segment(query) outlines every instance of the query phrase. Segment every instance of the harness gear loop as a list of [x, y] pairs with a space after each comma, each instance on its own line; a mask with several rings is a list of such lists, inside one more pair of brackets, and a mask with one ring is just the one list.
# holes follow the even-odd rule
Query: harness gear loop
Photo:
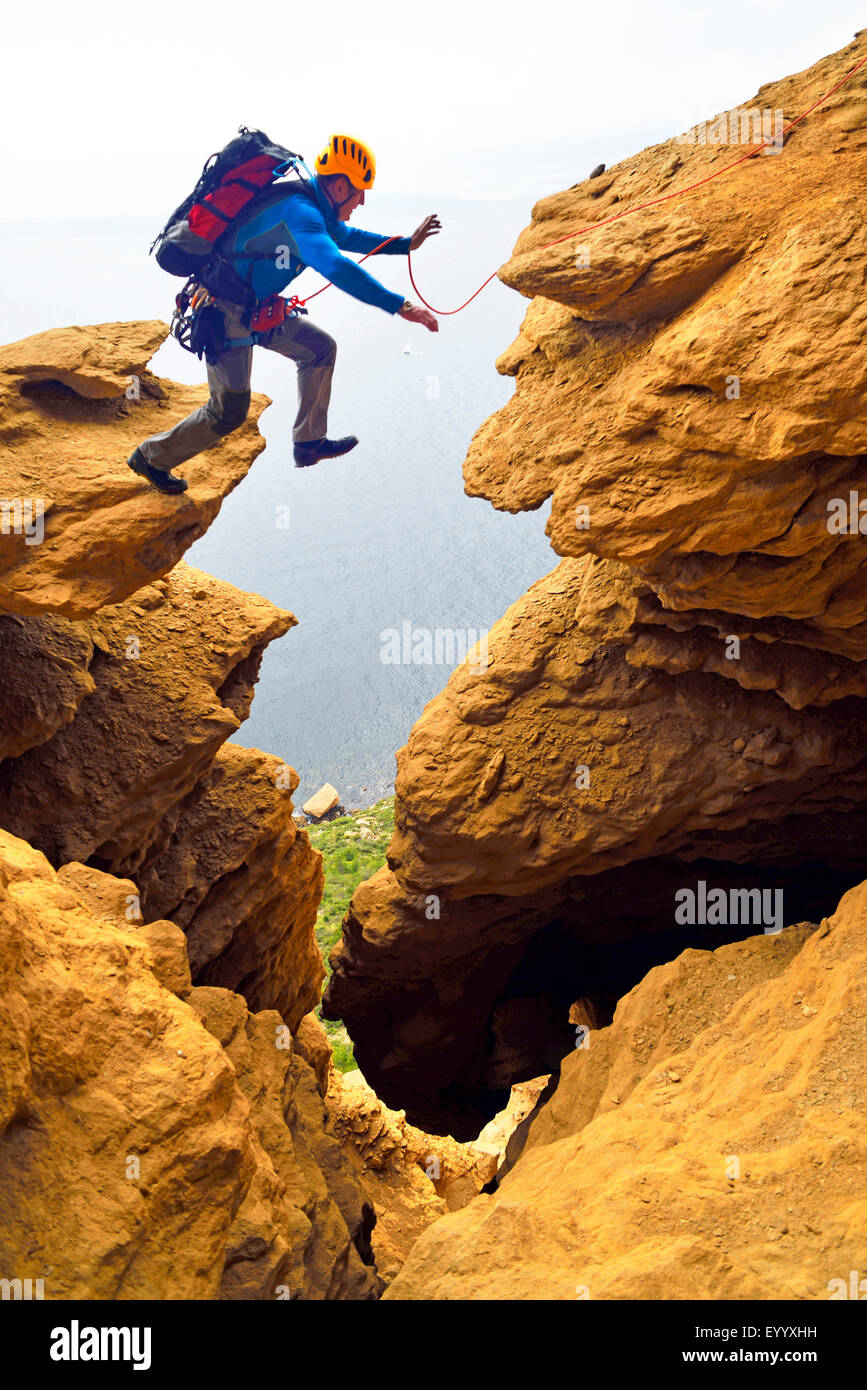
[[287, 320], [308, 312], [296, 295], [289, 299], [275, 293], [255, 306], [251, 313], [249, 335], [237, 338], [226, 338], [226, 347], [256, 346], [271, 332]]

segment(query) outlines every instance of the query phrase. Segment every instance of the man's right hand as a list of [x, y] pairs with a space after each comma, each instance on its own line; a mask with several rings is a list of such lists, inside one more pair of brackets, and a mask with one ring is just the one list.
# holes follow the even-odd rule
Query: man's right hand
[[411, 322], [423, 325], [431, 332], [437, 332], [439, 327], [438, 321], [434, 314], [423, 307], [414, 305], [407, 301], [399, 312], [399, 316]]

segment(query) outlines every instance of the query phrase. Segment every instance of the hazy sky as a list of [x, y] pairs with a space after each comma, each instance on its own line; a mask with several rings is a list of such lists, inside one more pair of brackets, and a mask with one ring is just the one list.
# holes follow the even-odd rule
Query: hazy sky
[[269, 0], [146, 0], [133, 4], [107, 0], [50, 0], [7, 7], [3, 23], [2, 127], [5, 140], [0, 218], [120, 214], [153, 216], [157, 226], [191, 187], [205, 157], [232, 137], [240, 123], [261, 128], [311, 161], [333, 127], [366, 137], [376, 153], [382, 192], [536, 197], [583, 179], [596, 162], [611, 163], [752, 96], [759, 85], [808, 66], [819, 57], [844, 46], [867, 20], [857, 0], [656, 0], [534, 0], [440, 0], [366, 5], [335, 0], [300, 5]]

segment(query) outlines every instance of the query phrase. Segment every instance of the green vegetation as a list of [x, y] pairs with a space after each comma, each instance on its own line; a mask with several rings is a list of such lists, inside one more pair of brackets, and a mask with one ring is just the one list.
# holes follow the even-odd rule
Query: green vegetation
[[[374, 874], [385, 862], [385, 852], [394, 828], [394, 797], [389, 797], [362, 811], [356, 811], [334, 820], [307, 827], [311, 843], [323, 856], [325, 887], [317, 918], [316, 937], [326, 961], [327, 978], [331, 973], [328, 958], [332, 948], [340, 938], [343, 919], [353, 893], [359, 884]], [[335, 1065], [344, 1073], [356, 1068], [351, 1042], [341, 1022], [322, 1021], [331, 1041]]]

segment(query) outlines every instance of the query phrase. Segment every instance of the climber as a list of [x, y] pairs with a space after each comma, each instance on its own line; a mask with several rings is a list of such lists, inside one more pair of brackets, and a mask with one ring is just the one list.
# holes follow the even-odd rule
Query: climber
[[[389, 290], [341, 251], [369, 253], [386, 239], [381, 235], [345, 226], [373, 184], [376, 168], [372, 151], [355, 138], [334, 135], [316, 160], [313, 179], [276, 185], [230, 228], [231, 249], [238, 274], [254, 291], [261, 319], [265, 300], [263, 331], [255, 331], [257, 320], [245, 327], [242, 305], [200, 289], [193, 301], [195, 309], [211, 305], [223, 315], [226, 342], [208, 367], [210, 400], [174, 427], [145, 439], [128, 460], [130, 468], [163, 493], [176, 494], [187, 490], [187, 480], [173, 475], [171, 469], [214, 445], [244, 422], [249, 409], [253, 345], [266, 347], [297, 362], [299, 405], [293, 431], [295, 467], [304, 467], [348, 453], [359, 441], [353, 436], [332, 440], [327, 437], [327, 416], [336, 352], [335, 339], [306, 319], [306, 311], [291, 308], [278, 294], [309, 265], [353, 297], [436, 332], [439, 324], [433, 313]], [[381, 253], [407, 255], [442, 228], [437, 215], [427, 216], [411, 236], [391, 239]]]

